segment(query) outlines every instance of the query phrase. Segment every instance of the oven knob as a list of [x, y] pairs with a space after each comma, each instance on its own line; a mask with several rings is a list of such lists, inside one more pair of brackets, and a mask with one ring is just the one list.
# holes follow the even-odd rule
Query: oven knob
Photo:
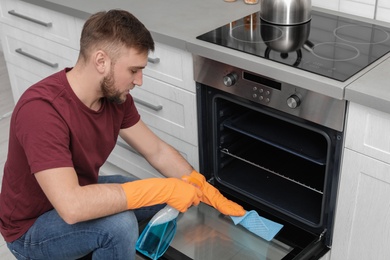
[[228, 74], [223, 77], [223, 84], [228, 87], [235, 85], [237, 81], [238, 77], [239, 76], [235, 73], [233, 72]]
[[293, 109], [298, 107], [300, 105], [301, 101], [299, 96], [295, 94], [291, 95], [287, 100], [287, 105], [291, 108]]

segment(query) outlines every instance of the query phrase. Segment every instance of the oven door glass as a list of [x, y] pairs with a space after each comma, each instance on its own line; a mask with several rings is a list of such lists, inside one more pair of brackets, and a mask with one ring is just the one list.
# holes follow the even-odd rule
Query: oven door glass
[[[186, 213], [180, 214], [177, 225], [177, 231], [175, 237], [163, 258], [175, 260], [180, 259], [209, 260], [224, 259], [267, 260], [308, 259], [316, 253], [320, 258], [328, 249], [317, 238], [309, 234], [304, 235], [301, 240], [302, 244], [291, 243], [287, 241], [285, 235], [290, 227], [285, 226], [282, 232], [269, 242], [255, 235], [239, 225], [235, 226], [230, 218], [221, 214], [213, 208], [202, 203], [199, 206], [190, 208]], [[299, 231], [291, 229], [295, 234], [295, 239], [303, 234]], [[308, 249], [316, 248], [315, 253]]]

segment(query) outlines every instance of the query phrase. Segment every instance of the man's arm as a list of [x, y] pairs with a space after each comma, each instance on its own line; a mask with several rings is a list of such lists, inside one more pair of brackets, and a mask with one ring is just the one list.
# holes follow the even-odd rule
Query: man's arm
[[69, 168], [59, 168], [38, 172], [35, 176], [46, 195], [61, 217], [69, 224], [73, 224], [78, 222], [106, 216], [129, 209], [134, 209], [159, 204], [166, 203], [184, 213], [190, 206], [199, 204], [202, 194], [200, 190], [192, 185], [176, 178], [151, 178], [142, 180], [138, 180], [121, 184], [95, 184], [83, 186], [78, 185], [77, 177], [73, 169]]
[[192, 172], [193, 168], [178, 151], [155, 135], [141, 120], [133, 126], [120, 131], [120, 136], [131, 146], [144, 156], [147, 161], [156, 169], [166, 177], [171, 177], [180, 178], [184, 175], [188, 175]]
[[[82, 186], [79, 185], [77, 175], [73, 167], [69, 167], [51, 169], [35, 173], [35, 177], [45, 194], [64, 221], [70, 224], [114, 214], [128, 209], [128, 198], [120, 184], [97, 184]], [[189, 175], [193, 169], [183, 157], [172, 147], [164, 142], [159, 138], [140, 120], [139, 122], [130, 128], [121, 130], [121, 137], [145, 157], [151, 165], [166, 176], [180, 178], [184, 175]], [[187, 186], [187, 191], [192, 194], [195, 191], [189, 192]], [[194, 201], [188, 198], [187, 201]]]
[[82, 186], [79, 185], [77, 176], [75, 170], [70, 167], [65, 167], [46, 170], [35, 173], [35, 177], [45, 194], [59, 214], [67, 223], [72, 224], [82, 221], [101, 217], [117, 213], [127, 209], [127, 199], [123, 190], [119, 184], [97, 184]]

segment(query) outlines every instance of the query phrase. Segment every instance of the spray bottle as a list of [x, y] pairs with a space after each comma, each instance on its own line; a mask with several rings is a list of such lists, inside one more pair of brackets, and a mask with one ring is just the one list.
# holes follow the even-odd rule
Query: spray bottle
[[[148, 257], [155, 260], [162, 256], [168, 248], [170, 244], [173, 239], [176, 232], [177, 223], [177, 219], [179, 211], [172, 207], [167, 205], [155, 214], [143, 231], [137, 241], [136, 246], [136, 250]], [[189, 176], [183, 176], [182, 180], [193, 185], [198, 188], [202, 187], [202, 184], [196, 179]]]
[[162, 256], [165, 252], [173, 239], [176, 232], [176, 222], [179, 211], [172, 207], [168, 205], [156, 213], [145, 228], [140, 236], [137, 241], [136, 246], [137, 251], [154, 260], [155, 260]]

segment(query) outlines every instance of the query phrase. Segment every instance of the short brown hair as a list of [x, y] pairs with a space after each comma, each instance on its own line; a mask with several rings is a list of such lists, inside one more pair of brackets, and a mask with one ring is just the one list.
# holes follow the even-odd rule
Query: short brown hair
[[112, 59], [116, 59], [119, 52], [123, 46], [129, 48], [134, 48], [141, 52], [145, 52], [154, 51], [154, 42], [150, 33], [147, 29], [137, 18], [127, 11], [115, 9], [105, 12], [105, 11], [94, 14], [86, 21], [83, 27], [80, 42], [80, 56], [87, 60], [89, 55], [89, 52], [95, 48], [101, 49], [108, 53]]

